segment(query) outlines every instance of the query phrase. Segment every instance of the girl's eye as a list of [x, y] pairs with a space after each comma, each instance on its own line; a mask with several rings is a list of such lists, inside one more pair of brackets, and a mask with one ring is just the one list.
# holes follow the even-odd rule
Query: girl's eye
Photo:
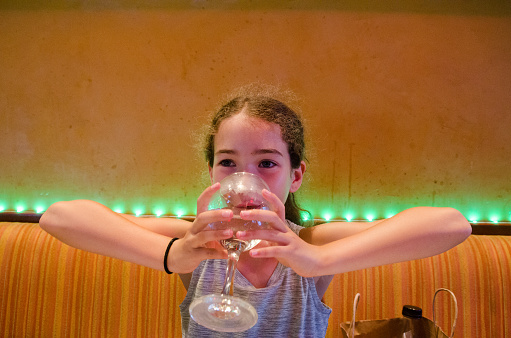
[[276, 163], [272, 161], [267, 160], [260, 162], [260, 167], [265, 168], [271, 168], [277, 165], [276, 164]]
[[219, 165], [225, 167], [230, 167], [234, 166], [234, 162], [233, 161], [228, 159], [224, 159], [219, 162]]

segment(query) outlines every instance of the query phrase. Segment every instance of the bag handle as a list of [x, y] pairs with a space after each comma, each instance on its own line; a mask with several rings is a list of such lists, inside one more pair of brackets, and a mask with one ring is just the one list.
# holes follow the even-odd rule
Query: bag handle
[[448, 292], [451, 295], [455, 305], [455, 316], [453, 324], [451, 330], [451, 334], [448, 338], [452, 338], [454, 335], [458, 314], [458, 308], [456, 296], [454, 294], [451, 290], [444, 288], [440, 288], [438, 289], [437, 289], [434, 295], [433, 302], [433, 322], [436, 328], [436, 335], [438, 338], [438, 332], [439, 328], [436, 322], [435, 313], [435, 299], [438, 293], [442, 291]]
[[358, 306], [358, 305], [360, 298], [360, 293], [357, 293], [355, 296], [353, 306], [353, 312], [352, 319], [348, 332], [349, 338], [354, 338], [355, 336], [355, 329], [356, 313]]

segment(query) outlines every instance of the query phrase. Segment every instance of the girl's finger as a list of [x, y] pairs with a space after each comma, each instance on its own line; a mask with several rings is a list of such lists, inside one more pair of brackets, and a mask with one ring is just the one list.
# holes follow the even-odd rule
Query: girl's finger
[[277, 244], [283, 246], [288, 245], [291, 241], [291, 239], [283, 233], [279, 231], [271, 230], [251, 230], [247, 231], [238, 231], [235, 236], [242, 240], [247, 240], [258, 239], [263, 240]]
[[279, 215], [272, 211], [266, 210], [252, 209], [250, 210], [244, 210], [240, 212], [240, 217], [245, 220], [255, 220], [266, 223], [272, 227], [272, 228], [282, 232], [286, 232], [290, 231], [289, 227], [283, 222]]
[[197, 244], [197, 247], [201, 246], [209, 242], [216, 242], [222, 240], [231, 238], [233, 236], [233, 232], [232, 229], [227, 229], [223, 230], [209, 230], [201, 232], [200, 233], [196, 235], [194, 240]]
[[194, 235], [202, 231], [210, 224], [216, 222], [227, 221], [231, 220], [233, 214], [232, 210], [226, 209], [218, 209], [216, 210], [208, 210], [198, 214], [190, 229], [190, 233], [194, 234]]
[[220, 189], [220, 184], [221, 183], [217, 182], [204, 190], [199, 197], [197, 201], [197, 214], [199, 214], [203, 212], [208, 210], [209, 203], [214, 194]]
[[285, 247], [281, 246], [269, 246], [263, 248], [253, 249], [249, 251], [250, 256], [256, 258], [267, 258], [278, 257], [282, 256], [283, 252], [284, 249], [285, 251]]
[[285, 207], [281, 200], [274, 194], [269, 191], [265, 189], [263, 189], [262, 194], [265, 199], [269, 202], [271, 210], [273, 210], [284, 222], [285, 220]]

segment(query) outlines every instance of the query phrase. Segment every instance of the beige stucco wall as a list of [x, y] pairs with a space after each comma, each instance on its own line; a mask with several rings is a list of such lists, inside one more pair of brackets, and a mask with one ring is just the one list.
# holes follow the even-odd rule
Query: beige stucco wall
[[455, 11], [385, 10], [302, 8], [287, 10], [281, 8], [213, 9], [187, 8], [124, 8], [106, 9], [7, 8], [0, 11], [0, 200], [9, 210], [22, 203], [29, 209], [63, 199], [91, 198], [113, 206], [122, 203], [127, 212], [144, 205], [145, 213], [160, 205], [166, 213], [176, 213], [177, 208], [193, 215], [195, 199], [205, 186], [205, 164], [195, 148], [195, 134], [207, 120], [207, 113], [219, 104], [223, 95], [237, 86], [256, 81], [281, 85], [294, 91], [308, 123], [311, 151], [307, 182], [300, 200], [318, 217], [327, 212], [341, 218], [349, 211], [359, 218], [370, 212], [379, 218], [413, 205], [454, 206], [469, 217], [474, 211], [487, 220], [495, 213], [503, 219], [511, 220], [511, 17], [507, 14]]

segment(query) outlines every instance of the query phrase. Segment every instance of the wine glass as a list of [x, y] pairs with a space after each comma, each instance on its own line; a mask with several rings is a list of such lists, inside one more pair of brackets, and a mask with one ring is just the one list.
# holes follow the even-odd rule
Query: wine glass
[[245, 241], [236, 238], [237, 231], [243, 230], [269, 229], [269, 225], [261, 221], [240, 219], [240, 211], [250, 209], [271, 209], [268, 203], [262, 196], [262, 189], [269, 189], [265, 182], [258, 176], [247, 172], [237, 172], [226, 177], [220, 182], [221, 186], [218, 192], [213, 197], [209, 205], [209, 209], [230, 209], [234, 212], [231, 221], [221, 221], [209, 224], [210, 228], [215, 230], [228, 229], [233, 229], [233, 237], [220, 241], [221, 245], [228, 250], [228, 261], [225, 279], [222, 293], [202, 296], [194, 300], [190, 306], [190, 316], [199, 324], [213, 330], [225, 332], [240, 332], [251, 328], [257, 321], [258, 316], [254, 307], [242, 299], [232, 295], [232, 285], [237, 263], [241, 252], [250, 250], [261, 241], [256, 239]]

